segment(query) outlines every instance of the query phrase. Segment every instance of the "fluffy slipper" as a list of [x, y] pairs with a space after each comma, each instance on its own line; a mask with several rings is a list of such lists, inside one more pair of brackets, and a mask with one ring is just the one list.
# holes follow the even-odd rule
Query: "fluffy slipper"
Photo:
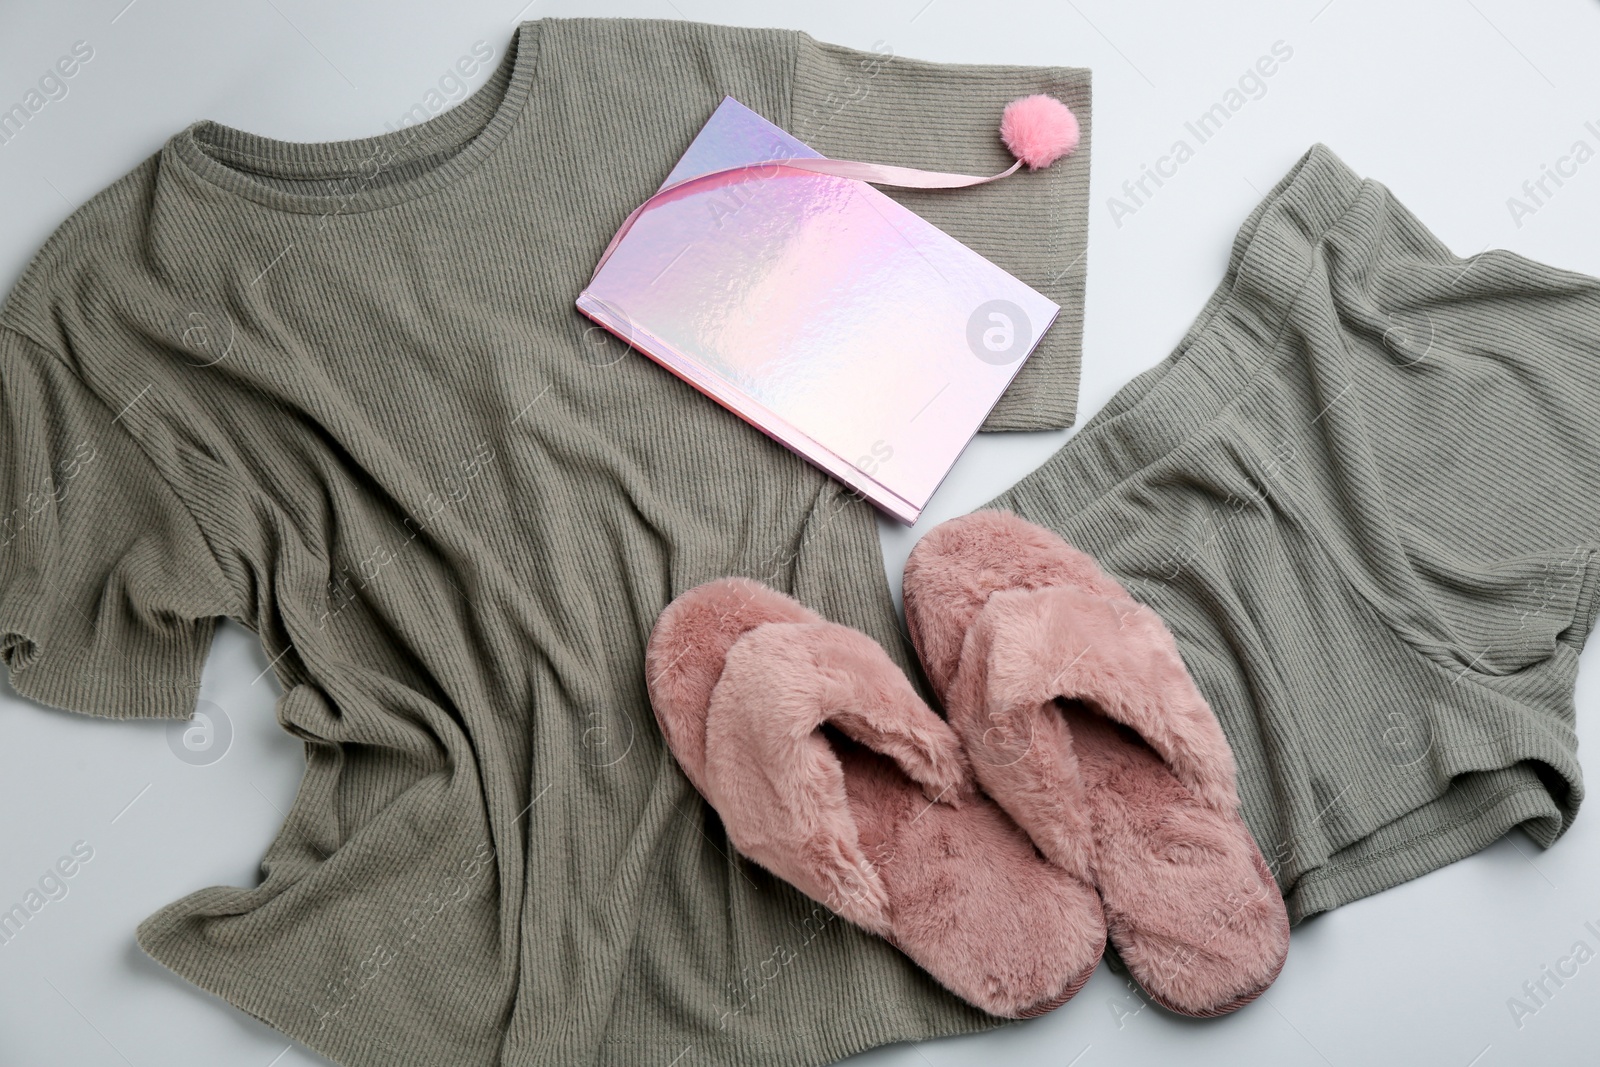
[[1082, 553], [1052, 533], [1008, 513], [989, 510], [942, 523], [918, 542], [907, 563], [903, 585], [908, 625], [914, 644], [986, 791], [1028, 832], [1045, 856], [1099, 888], [1110, 940], [1132, 975], [1156, 1003], [1175, 1012], [1200, 1018], [1225, 1014], [1251, 1002], [1275, 980], [1288, 953], [1289, 925], [1281, 893], [1239, 811], [1232, 752], [1211, 709], [1195, 686], [1165, 625]]
[[1105, 945], [1104, 916], [1092, 887], [1042, 857], [1019, 827], [976, 789], [959, 738], [918, 696], [904, 675], [868, 636], [826, 621], [791, 599], [752, 580], [723, 578], [688, 591], [668, 606], [656, 623], [647, 651], [647, 683], [655, 714], [669, 746], [690, 780], [717, 812], [735, 849], [846, 919], [889, 940], [954, 994], [995, 1016], [1026, 1017], [1045, 1013], [1074, 995], [1096, 967]]

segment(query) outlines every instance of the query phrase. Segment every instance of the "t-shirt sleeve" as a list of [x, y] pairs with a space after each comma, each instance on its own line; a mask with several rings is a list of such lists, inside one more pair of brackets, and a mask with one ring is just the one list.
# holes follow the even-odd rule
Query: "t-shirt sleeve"
[[188, 717], [194, 710], [199, 681], [217, 615], [231, 614], [226, 583], [200, 527], [128, 430], [119, 413], [88, 388], [67, 360], [11, 329], [0, 326], [0, 657], [18, 694], [65, 710], [110, 717]]
[[825, 155], [976, 174], [994, 174], [1014, 162], [997, 133], [1004, 104], [1022, 96], [1044, 92], [1069, 105], [1080, 123], [1081, 139], [1076, 152], [1043, 170], [1022, 172], [997, 182], [964, 190], [881, 190], [1056, 302], [1062, 310], [982, 427], [986, 430], [1041, 430], [1065, 428], [1075, 421], [1079, 386], [1088, 218], [1090, 124], [1090, 72], [1083, 68], [941, 63], [902, 58], [885, 46], [866, 51], [820, 42], [800, 32], [792, 92], [790, 133]]

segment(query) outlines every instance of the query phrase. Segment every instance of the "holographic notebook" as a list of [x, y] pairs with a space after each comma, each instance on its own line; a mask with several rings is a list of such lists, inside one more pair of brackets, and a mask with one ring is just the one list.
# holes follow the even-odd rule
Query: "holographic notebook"
[[1060, 309], [1056, 304], [862, 180], [751, 164], [788, 157], [816, 158], [820, 155], [729, 96], [707, 121], [661, 188], [705, 177], [648, 202], [621, 232], [576, 304], [585, 315], [903, 522], [913, 523]]

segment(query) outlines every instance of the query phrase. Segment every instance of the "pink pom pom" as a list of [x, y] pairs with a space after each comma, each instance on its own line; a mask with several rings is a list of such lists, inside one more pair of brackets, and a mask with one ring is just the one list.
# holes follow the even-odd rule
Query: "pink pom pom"
[[1000, 125], [1001, 136], [1008, 149], [1031, 169], [1041, 169], [1075, 150], [1079, 142], [1080, 133], [1077, 119], [1067, 106], [1049, 95], [1035, 94], [1012, 101], [1004, 109]]

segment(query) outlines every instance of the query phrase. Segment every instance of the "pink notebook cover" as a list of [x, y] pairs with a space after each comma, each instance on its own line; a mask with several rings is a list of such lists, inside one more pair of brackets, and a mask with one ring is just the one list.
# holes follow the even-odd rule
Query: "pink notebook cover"
[[[731, 172], [658, 201], [642, 212], [576, 302], [579, 311], [905, 523], [913, 523], [1059, 311], [1059, 306], [863, 181], [824, 175], [755, 169]], [[732, 98], [725, 98], [662, 185], [743, 164], [820, 155]]]

